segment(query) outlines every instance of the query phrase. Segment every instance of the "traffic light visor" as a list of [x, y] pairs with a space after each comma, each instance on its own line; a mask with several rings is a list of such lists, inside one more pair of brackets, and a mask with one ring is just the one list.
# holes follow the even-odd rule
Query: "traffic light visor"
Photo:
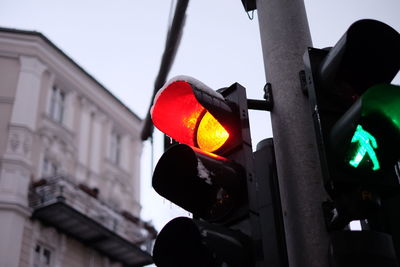
[[216, 151], [224, 145], [230, 136], [228, 131], [202, 103], [205, 101], [208, 103], [224, 103], [224, 99], [222, 95], [209, 88], [200, 82], [190, 77], [183, 76], [179, 76], [170, 81], [160, 90], [156, 96], [151, 110], [151, 114], [154, 125], [162, 132], [181, 143], [200, 148], [202, 150], [208, 152], [212, 152]]

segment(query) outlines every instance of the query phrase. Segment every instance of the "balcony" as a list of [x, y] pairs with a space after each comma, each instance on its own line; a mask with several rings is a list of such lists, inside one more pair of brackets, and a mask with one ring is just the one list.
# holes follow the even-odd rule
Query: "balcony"
[[89, 191], [87, 187], [77, 186], [65, 177], [56, 177], [51, 179], [42, 180], [31, 187], [29, 201], [33, 212], [32, 217], [57, 228], [61, 231], [79, 240], [83, 243], [95, 249], [114, 260], [121, 262], [126, 266], [143, 266], [152, 263], [152, 259], [149, 253], [156, 233], [153, 227], [127, 212], [119, 212], [108, 206], [105, 202], [98, 199], [95, 190], [94, 194]]

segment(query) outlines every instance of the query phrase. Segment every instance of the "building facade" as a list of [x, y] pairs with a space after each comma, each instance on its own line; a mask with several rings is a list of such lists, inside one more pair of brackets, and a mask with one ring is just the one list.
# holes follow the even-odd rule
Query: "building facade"
[[142, 144], [139, 136], [141, 120], [98, 82], [40, 33], [0, 28], [0, 267], [89, 266], [142, 266], [152, 262], [148, 252], [156, 233], [153, 227], [140, 219], [140, 159]]

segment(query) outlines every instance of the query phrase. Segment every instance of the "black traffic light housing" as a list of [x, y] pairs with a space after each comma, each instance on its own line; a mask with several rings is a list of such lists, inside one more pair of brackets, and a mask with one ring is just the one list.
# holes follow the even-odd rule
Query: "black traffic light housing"
[[195, 216], [211, 222], [226, 220], [231, 214], [240, 204], [245, 202], [247, 195], [244, 189], [246, 188], [246, 182], [243, 178], [245, 174], [242, 166], [225, 158], [207, 154], [198, 149], [182, 144], [177, 144], [168, 149], [160, 159], [154, 172], [153, 177], [153, 188], [162, 196], [188, 211], [192, 212]]
[[[373, 20], [360, 20], [351, 25], [348, 30], [333, 48], [321, 49], [309, 48], [304, 57], [306, 80], [314, 124], [325, 187], [327, 191], [332, 197], [354, 186], [364, 185], [384, 190], [388, 187], [397, 185], [398, 181], [393, 178], [393, 160], [389, 163], [390, 167], [371, 173], [352, 167], [345, 163], [346, 151], [356, 128], [359, 123], [366, 119], [362, 113], [363, 96], [373, 85], [390, 83], [399, 70], [400, 64], [400, 40], [399, 33], [384, 23]], [[377, 120], [373, 114], [368, 114], [368, 126], [374, 128], [379, 124], [383, 127], [390, 128], [390, 124], [383, 124], [381, 118]], [[365, 166], [364, 170], [371, 167], [372, 160], [367, 158], [360, 166]]]
[[[399, 255], [400, 241], [399, 231], [393, 228], [393, 222], [399, 222], [399, 216], [393, 216], [392, 199], [399, 194], [400, 175], [395, 170], [396, 163], [400, 158], [400, 87], [389, 84], [400, 70], [400, 34], [388, 25], [375, 20], [365, 19], [353, 23], [335, 46], [331, 48], [321, 49], [309, 48], [304, 55], [305, 73], [305, 81], [311, 109], [322, 172], [325, 188], [331, 199], [323, 203], [326, 224], [331, 238], [329, 254], [332, 267], [355, 266], [398, 266], [395, 250]], [[352, 220], [361, 220], [363, 228], [360, 232], [349, 231], [348, 226]]]
[[[155, 242], [153, 257], [155, 263], [158, 267], [175, 266], [227, 266], [231, 267], [248, 266], [265, 266], [271, 264], [281, 267], [287, 267], [287, 257], [272, 140], [268, 140], [264, 146], [253, 153], [252, 149], [248, 116], [248, 104], [245, 88], [237, 83], [225, 88], [214, 91], [195, 79], [185, 76], [178, 76], [165, 85], [156, 97], [152, 109], [152, 118], [156, 127], [180, 143], [169, 148], [160, 159], [153, 174], [153, 188], [162, 196], [193, 214], [194, 219], [186, 218], [177, 218], [169, 222], [161, 231]], [[263, 101], [249, 101], [258, 103]]]
[[159, 234], [153, 250], [153, 258], [157, 266], [174, 266], [178, 267], [182, 266], [205, 267], [220, 267], [224, 262], [234, 267], [249, 266], [249, 261], [252, 257], [252, 243], [249, 237], [238, 230], [229, 230], [223, 227], [217, 225], [213, 225], [203, 221], [184, 217], [179, 217], [170, 221], [162, 230]]
[[[177, 76], [164, 86], [156, 97], [152, 109], [152, 118], [156, 127], [180, 143], [169, 148], [162, 156], [156, 166], [153, 176], [153, 188], [162, 196], [192, 213], [195, 219], [183, 218], [176, 218], [164, 227], [156, 241], [152, 256], [157, 266], [221, 266], [223, 262], [231, 266], [253, 266], [256, 260], [253, 247], [255, 243], [254, 228], [260, 228], [256, 219], [250, 219], [250, 211], [256, 208], [256, 184], [254, 175], [252, 153], [245, 87], [235, 83], [229, 87], [214, 91], [195, 79], [185, 76]], [[181, 255], [181, 260], [170, 255]], [[191, 255], [187, 262], [184, 254]], [[208, 136], [214, 136], [209, 141]]]
[[[225, 223], [232, 223], [248, 215], [248, 190], [254, 190], [252, 152], [245, 88], [237, 83], [216, 92], [191, 77], [179, 76], [172, 79], [156, 97], [152, 110], [152, 117], [156, 127], [181, 143], [170, 148], [163, 154], [156, 166], [153, 176], [153, 187], [159, 194], [192, 213], [196, 217], [212, 222]], [[199, 136], [198, 132], [207, 113], [211, 114], [223, 128], [215, 131], [226, 131], [229, 136], [212, 151], [207, 151], [198, 144]], [[212, 126], [203, 128], [209, 131], [213, 132]]]

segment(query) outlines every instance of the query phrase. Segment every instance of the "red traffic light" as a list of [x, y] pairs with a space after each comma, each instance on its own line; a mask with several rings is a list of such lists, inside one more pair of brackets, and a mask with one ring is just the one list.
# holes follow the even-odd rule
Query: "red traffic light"
[[246, 110], [247, 106], [245, 88], [236, 83], [219, 91], [215, 91], [193, 78], [185, 76], [178, 76], [169, 81], [159, 92], [156, 96], [151, 111], [153, 123], [160, 130], [182, 144], [173, 146], [164, 153], [155, 167], [152, 183], [154, 189], [162, 196], [199, 217], [210, 222], [225, 222], [245, 215], [242, 211], [246, 197], [246, 172], [247, 164], [245, 153], [251, 153], [250, 136]]
[[178, 76], [167, 83], [159, 92], [156, 96], [151, 110], [151, 114], [154, 125], [162, 132], [181, 143], [196, 147], [207, 152], [215, 152], [222, 148], [228, 141], [231, 137], [231, 127], [219, 118], [223, 118], [224, 114], [232, 113], [231, 108], [227, 105], [223, 96], [195, 79], [187, 76]]
[[245, 87], [237, 83], [222, 89], [214, 91], [195, 79], [180, 75], [168, 82], [156, 96], [151, 110], [151, 114], [154, 125], [164, 133], [180, 143], [169, 148], [158, 161], [153, 174], [152, 185], [155, 191], [165, 198], [193, 214], [194, 219], [184, 218], [174, 219], [165, 226], [157, 238], [153, 252], [153, 259], [157, 266], [253, 266], [252, 249], [253, 240], [248, 235], [248, 220], [255, 224], [257, 217], [251, 216], [251, 208], [257, 209], [254, 195], [249, 201], [249, 184], [251, 192], [255, 192], [256, 183], [253, 178], [252, 153]]

